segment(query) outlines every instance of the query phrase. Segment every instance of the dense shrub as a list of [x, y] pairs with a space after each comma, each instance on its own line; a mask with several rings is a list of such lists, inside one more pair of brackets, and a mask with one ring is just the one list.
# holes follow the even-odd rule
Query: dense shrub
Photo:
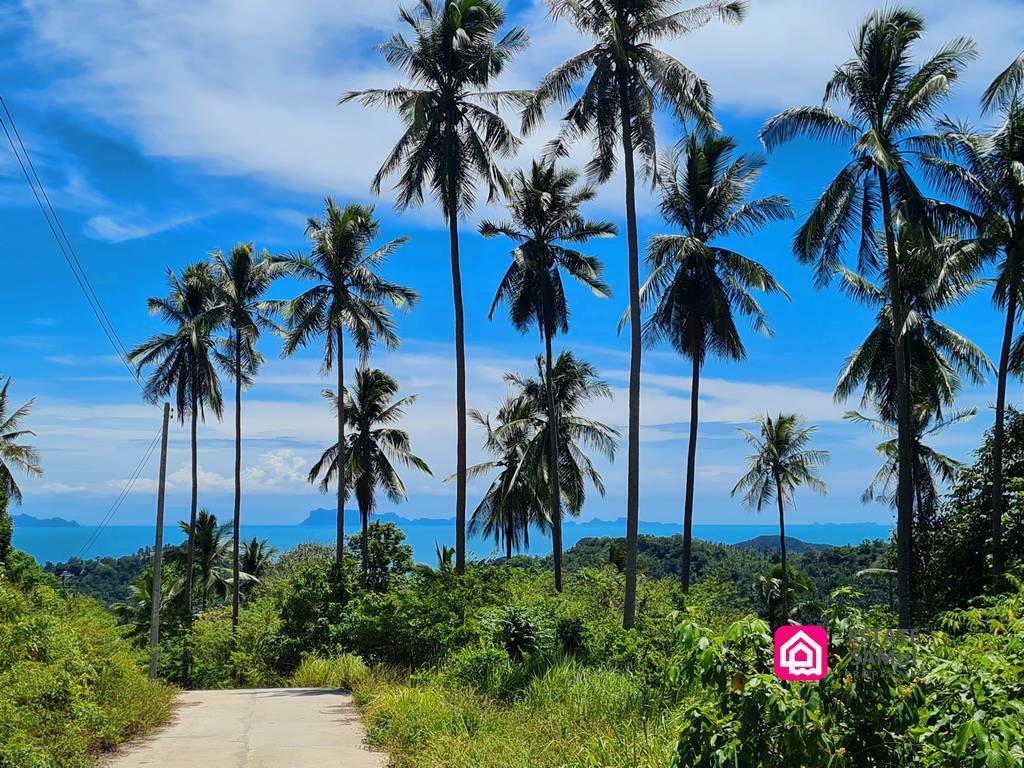
[[360, 657], [343, 652], [327, 657], [312, 655], [306, 657], [289, 681], [289, 686], [307, 688], [333, 688], [350, 690], [365, 679], [369, 669]]
[[142, 657], [122, 636], [112, 615], [92, 600], [68, 596], [34, 565], [30, 568], [22, 561], [16, 570], [28, 578], [20, 583], [13, 578], [12, 571], [0, 567], [0, 768], [74, 768], [91, 765], [95, 754], [168, 717], [171, 689], [146, 681]]

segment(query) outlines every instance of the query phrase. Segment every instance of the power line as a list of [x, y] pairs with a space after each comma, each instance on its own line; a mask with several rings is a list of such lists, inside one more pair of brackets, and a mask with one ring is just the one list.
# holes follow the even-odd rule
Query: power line
[[162, 434], [162, 425], [122, 490], [110, 507], [98, 527], [80, 549], [73, 559], [80, 559], [98, 540], [132, 490], [136, 482], [149, 461]]
[[3, 112], [0, 116], [0, 124], [36, 202], [56, 242], [59, 249], [108, 341], [136, 384], [142, 387], [137, 374], [128, 361], [128, 353], [93, 287], [51, 202], [5, 100], [0, 94], [0, 102]]

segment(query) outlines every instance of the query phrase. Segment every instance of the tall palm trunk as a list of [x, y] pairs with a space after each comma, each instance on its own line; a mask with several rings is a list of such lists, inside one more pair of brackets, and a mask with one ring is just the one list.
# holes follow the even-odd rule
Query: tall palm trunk
[[506, 525], [506, 563], [510, 563], [512, 558], [512, 548], [513, 526], [511, 519], [509, 519]]
[[232, 604], [232, 633], [237, 629], [240, 599], [240, 515], [241, 493], [241, 355], [239, 335], [236, 327], [235, 334], [234, 374], [235, 378], [235, 458], [234, 479], [235, 491], [233, 515], [232, 568], [233, 585]]
[[345, 487], [345, 466], [346, 462], [344, 437], [345, 415], [344, 364], [344, 346], [343, 327], [339, 324], [335, 330], [336, 334], [337, 358], [336, 362], [337, 368], [338, 405], [337, 410], [338, 479], [337, 496], [337, 513], [336, 524], [337, 528], [336, 563], [340, 570], [343, 566], [344, 560], [345, 532], [344, 509]]
[[1002, 537], [1003, 483], [1003, 458], [1005, 403], [1010, 351], [1015, 323], [1017, 298], [1015, 290], [1011, 287], [1007, 305], [1005, 326], [999, 361], [993, 442], [992, 499], [991, 533], [992, 541], [993, 572], [997, 578], [1001, 576], [1003, 568]]
[[[197, 433], [198, 411], [198, 400], [195, 390], [195, 381], [193, 381], [191, 403], [191, 502], [189, 532], [186, 547], [186, 571], [184, 579], [184, 589], [186, 597], [186, 622], [191, 625], [193, 612], [193, 588], [194, 544], [196, 523], [198, 507], [198, 448]], [[186, 632], [183, 636], [183, 656], [182, 663], [184, 680], [188, 682], [190, 675], [190, 652]]]
[[912, 447], [913, 437], [911, 422], [908, 374], [906, 367], [904, 326], [906, 317], [900, 286], [899, 266], [892, 215], [888, 176], [882, 169], [877, 169], [886, 241], [888, 278], [893, 316], [893, 322], [897, 400], [898, 483], [897, 494], [897, 552], [899, 623], [901, 628], [910, 629], [912, 620], [912, 542], [914, 494], [913, 489]]
[[364, 585], [368, 585], [369, 555], [368, 529], [369, 517], [369, 511], [365, 503], [361, 500], [359, 504], [360, 517], [362, 537], [361, 544], [361, 566]]
[[634, 625], [636, 606], [639, 495], [639, 452], [641, 341], [639, 259], [635, 191], [634, 151], [631, 130], [632, 119], [630, 114], [628, 74], [617, 64], [625, 180], [628, 258], [630, 323], [630, 344], [631, 348], [628, 405], [627, 468], [627, 517], [623, 627], [629, 629]]
[[775, 479], [779, 516], [780, 542], [780, 554], [782, 571], [781, 582], [781, 599], [782, 613], [780, 626], [789, 622], [789, 608], [788, 601], [789, 597], [788, 566], [786, 543], [784, 512], [784, 502], [779, 478], [777, 473]]
[[467, 474], [467, 418], [465, 364], [464, 318], [459, 247], [457, 194], [453, 146], [454, 141], [449, 127], [446, 157], [448, 168], [447, 211], [449, 231], [455, 329], [457, 432], [456, 507], [456, 572], [461, 574], [465, 571], [466, 555], [466, 496]]
[[697, 349], [692, 349], [692, 369], [689, 437], [687, 459], [687, 472], [685, 484], [684, 518], [683, 525], [683, 550], [681, 568], [681, 585], [684, 592], [688, 591], [690, 584], [692, 549], [692, 532], [695, 473], [695, 462], [698, 430], [700, 366]]
[[551, 518], [554, 574], [554, 583], [556, 591], [561, 592], [563, 587], [562, 576], [562, 562], [563, 558], [561, 501], [558, 458], [559, 454], [558, 431], [558, 418], [554, 391], [552, 353], [552, 336], [549, 323], [544, 334], [545, 338], [546, 356], [545, 360], [548, 415], [549, 451], [550, 511]]

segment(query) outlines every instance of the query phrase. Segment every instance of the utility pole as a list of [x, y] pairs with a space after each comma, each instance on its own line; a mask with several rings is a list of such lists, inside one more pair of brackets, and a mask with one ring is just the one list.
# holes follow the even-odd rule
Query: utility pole
[[152, 606], [150, 630], [150, 659], [149, 678], [152, 682], [157, 676], [160, 615], [162, 605], [162, 588], [161, 584], [166, 472], [167, 462], [168, 432], [170, 412], [170, 403], [164, 403], [163, 415], [156, 523], [153, 575], [151, 590], [151, 602]]

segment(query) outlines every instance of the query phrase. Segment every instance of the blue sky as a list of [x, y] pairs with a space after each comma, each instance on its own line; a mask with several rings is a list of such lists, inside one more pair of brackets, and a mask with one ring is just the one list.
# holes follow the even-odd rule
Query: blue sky
[[[393, 116], [334, 104], [343, 91], [399, 81], [372, 49], [398, 27], [395, 2], [192, 2], [142, 4], [126, 0], [10, 0], [0, 5], [0, 83], [71, 238], [124, 343], [131, 346], [160, 328], [145, 312], [145, 297], [164, 293], [166, 271], [243, 240], [275, 252], [304, 248], [303, 223], [329, 193], [340, 201], [372, 201], [368, 181], [398, 132]], [[44, 461], [45, 478], [25, 482], [25, 512], [95, 521], [102, 517], [158, 429], [159, 412], [141, 401], [88, 310], [6, 149], [0, 153], [0, 230], [3, 234], [3, 300], [0, 304], [0, 373], [14, 377], [13, 398], [37, 397], [32, 423]], [[818, 445], [832, 451], [828, 497], [800, 496], [793, 522], [889, 521], [889, 509], [861, 504], [859, 494], [878, 467], [874, 434], [840, 420], [852, 403], [834, 404], [830, 392], [844, 358], [867, 331], [872, 315], [836, 292], [814, 290], [809, 271], [795, 263], [788, 246], [795, 224], [785, 222], [734, 246], [770, 267], [793, 298], [765, 300], [775, 337], [746, 336], [748, 358], [743, 364], [708, 363], [702, 388], [696, 519], [701, 523], [753, 521], [728, 492], [743, 469], [745, 444], [735, 431], [757, 411], [796, 410], [820, 426]], [[848, 57], [850, 31], [872, 4], [815, 0], [752, 0], [748, 21], [741, 28], [709, 27], [666, 47], [708, 79], [716, 94], [719, 119], [746, 151], [757, 151], [756, 131], [767, 117], [788, 106], [817, 102], [832, 66]], [[434, 467], [434, 478], [408, 476], [411, 501], [396, 511], [412, 516], [451, 516], [454, 488], [440, 481], [454, 470], [454, 408], [447, 234], [433, 206], [396, 215], [387, 192], [376, 202], [386, 236], [410, 236], [387, 273], [422, 292], [420, 307], [399, 322], [405, 343], [398, 352], [375, 352], [373, 363], [399, 376], [404, 392], [421, 395], [406, 421], [416, 450]], [[315, 350], [281, 361], [273, 338], [263, 346], [269, 363], [245, 402], [246, 518], [253, 523], [296, 522], [311, 507], [330, 504], [304, 482], [306, 470], [332, 436]], [[514, 332], [502, 317], [486, 318], [495, 286], [507, 262], [507, 244], [474, 234], [482, 210], [462, 227], [470, 405], [491, 409], [504, 392], [503, 371], [529, 371], [539, 343]], [[680, 518], [690, 368], [666, 349], [644, 357], [641, 516], [651, 521]], [[921, 55], [957, 34], [973, 35], [982, 53], [948, 105], [951, 114], [974, 118], [977, 93], [1024, 45], [1024, 3], [987, 0], [972, 4], [970, 14], [939, 0], [916, 3], [931, 22]], [[606, 302], [575, 290], [571, 334], [559, 341], [594, 363], [613, 388], [614, 400], [594, 406], [593, 415], [623, 426], [629, 347], [614, 331], [625, 302], [625, 245], [622, 237], [593, 246], [617, 295]], [[798, 142], [773, 154], [757, 191], [788, 194], [802, 216], [843, 159], [840, 151]], [[568, 26], [549, 22], [540, 3], [514, 3], [509, 20], [527, 26], [533, 43], [502, 84], [524, 88], [582, 45]], [[201, 428], [201, 503], [226, 516], [231, 501], [231, 419]], [[960, 405], [978, 407], [978, 419], [943, 436], [940, 447], [965, 459], [991, 420], [992, 382], [963, 391]], [[984, 292], [944, 319], [996, 355], [1000, 325]], [[625, 458], [603, 469], [609, 494], [590, 498], [584, 517], [614, 518], [624, 514]], [[187, 431], [174, 429], [169, 460], [171, 516], [187, 510]], [[152, 518], [156, 463], [152, 462], [114, 521], [135, 524]], [[622, 223], [622, 179], [618, 175], [602, 188], [590, 214]], [[641, 238], [661, 230], [652, 196], [641, 195]], [[536, 153], [555, 127], [553, 122], [526, 142], [515, 166]], [[665, 147], [677, 137], [677, 128], [664, 119], [660, 129]], [[471, 460], [480, 458], [480, 434], [472, 432]], [[282, 283], [277, 294], [286, 299], [298, 286]], [[585, 162], [587, 147], [581, 145], [572, 160]], [[471, 486], [471, 505], [485, 486]]]

